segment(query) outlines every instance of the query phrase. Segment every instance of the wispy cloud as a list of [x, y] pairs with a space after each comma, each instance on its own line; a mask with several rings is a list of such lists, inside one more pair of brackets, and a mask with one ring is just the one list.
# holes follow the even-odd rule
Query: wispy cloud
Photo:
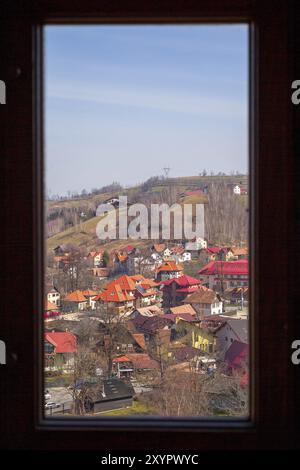
[[96, 87], [90, 84], [76, 84], [68, 85], [64, 83], [52, 85], [53, 83], [48, 86], [47, 93], [47, 97], [65, 100], [79, 101], [103, 104], [150, 109], [165, 112], [182, 113], [196, 115], [204, 117], [227, 118], [239, 118], [244, 119], [246, 116], [246, 106], [245, 102], [233, 99], [227, 99], [221, 96], [206, 96], [192, 94], [185, 92], [173, 92], [165, 90], [138, 89], [134, 90], [128, 88], [112, 87], [100, 85]]

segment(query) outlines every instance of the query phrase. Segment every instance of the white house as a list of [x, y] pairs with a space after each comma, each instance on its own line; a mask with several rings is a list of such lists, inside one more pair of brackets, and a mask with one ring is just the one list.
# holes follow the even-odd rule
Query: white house
[[241, 194], [241, 189], [239, 185], [235, 185], [233, 188], [233, 193], [239, 195]]
[[199, 251], [199, 250], [207, 248], [207, 242], [204, 238], [200, 237], [197, 237], [195, 241], [191, 242], [187, 242], [185, 245], [185, 250], [190, 251]]
[[190, 252], [186, 251], [183, 252], [183, 253], [178, 256], [178, 259], [179, 263], [186, 262], [192, 261], [191, 260], [192, 257]]
[[170, 248], [169, 250], [168, 246], [163, 252], [163, 256], [166, 260], [167, 257], [167, 259], [171, 257], [172, 257], [172, 252]]
[[60, 305], [60, 294], [57, 289], [53, 287], [47, 293], [47, 301], [57, 306], [58, 308]]
[[187, 296], [184, 302], [192, 305], [192, 306], [197, 313], [200, 318], [213, 315], [221, 315], [223, 308], [223, 303], [218, 295], [213, 290], [200, 286], [198, 290]]

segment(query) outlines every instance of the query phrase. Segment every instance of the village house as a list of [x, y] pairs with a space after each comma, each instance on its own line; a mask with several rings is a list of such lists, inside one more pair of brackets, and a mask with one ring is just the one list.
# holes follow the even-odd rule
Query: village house
[[76, 312], [86, 310], [88, 303], [87, 299], [84, 295], [82, 291], [78, 290], [77, 290], [68, 294], [62, 301], [62, 308], [63, 312]]
[[224, 298], [228, 303], [233, 304], [239, 305], [243, 310], [244, 306], [248, 304], [249, 291], [249, 287], [235, 287], [233, 288], [229, 288], [225, 290], [224, 294]]
[[176, 331], [180, 336], [184, 335], [189, 337], [189, 345], [194, 348], [200, 350], [205, 353], [215, 353], [217, 350], [217, 341], [213, 331], [205, 327], [201, 328], [199, 322], [191, 321], [187, 321], [183, 319], [178, 319], [176, 326]]
[[[126, 308], [130, 311], [134, 308], [138, 308], [153, 305], [157, 303], [159, 297], [158, 284], [151, 279], [146, 278], [142, 275], [138, 274], [133, 276], [123, 275], [112, 281], [105, 286], [105, 291], [92, 300], [105, 301], [110, 300], [110, 302], [119, 303], [119, 306], [115, 305], [118, 311], [124, 312]], [[109, 295], [105, 294], [110, 291]], [[127, 316], [128, 312], [126, 312]]]
[[93, 267], [98, 268], [96, 267], [101, 267], [103, 262], [103, 251], [91, 251], [90, 253], [89, 251], [87, 258], [91, 263]]
[[131, 407], [133, 403], [134, 389], [128, 380], [126, 383], [116, 377], [112, 377], [108, 379], [101, 380], [99, 384], [92, 385], [89, 391], [89, 393], [84, 405], [86, 413], [102, 412], [121, 409]]
[[83, 296], [85, 297], [88, 303], [87, 302], [87, 307], [93, 310], [96, 308], [96, 301], [92, 299], [99, 293], [95, 291], [90, 289], [85, 289], [87, 290], [82, 291]]
[[58, 307], [54, 304], [46, 300], [45, 304], [44, 315], [45, 320], [50, 318], [51, 319], [55, 317], [60, 316], [60, 308]]
[[164, 261], [156, 270], [156, 280], [159, 282], [165, 281], [165, 280], [173, 278], [177, 278], [181, 276], [183, 269], [181, 265], [177, 265], [174, 261]]
[[195, 317], [196, 316], [196, 312], [192, 305], [188, 304], [183, 304], [175, 307], [171, 307], [170, 309], [170, 313], [176, 315], [185, 314], [189, 314]]
[[182, 275], [182, 276], [169, 279], [162, 281], [161, 283], [163, 295], [163, 307], [167, 308], [174, 307], [184, 302], [185, 298], [191, 293], [194, 292], [201, 283], [201, 281], [195, 278], [191, 277], [187, 275]]
[[185, 245], [185, 250], [190, 251], [195, 251], [193, 250], [199, 251], [199, 250], [207, 248], [207, 242], [204, 238], [200, 237], [197, 237], [194, 241], [187, 242]]
[[107, 286], [105, 290], [93, 298], [96, 303], [96, 309], [98, 308], [97, 303], [113, 313], [123, 314], [128, 311], [132, 310], [134, 308], [134, 304], [135, 298], [133, 294], [129, 293], [125, 290], [123, 290], [119, 284], [111, 284], [113, 285]]
[[244, 247], [232, 247], [230, 248], [229, 248], [226, 254], [226, 261], [231, 261], [235, 260], [248, 259], [248, 249]]
[[175, 318], [168, 318], [164, 315], [160, 316], [146, 317], [141, 316], [134, 318], [131, 323], [134, 327], [136, 331], [144, 334], [146, 342], [157, 342], [158, 339], [162, 340], [164, 335], [161, 331], [165, 330], [167, 332], [166, 337], [170, 337], [169, 331], [175, 322]]
[[237, 341], [248, 344], [248, 319], [231, 319], [230, 317], [222, 316], [222, 318], [224, 321], [223, 325], [220, 327], [216, 333], [218, 351], [220, 352], [220, 356], [223, 358], [226, 352], [234, 341]]
[[139, 308], [137, 308], [131, 312], [129, 316], [128, 317], [129, 320], [132, 319], [142, 316], [143, 317], [152, 317], [158, 315], [162, 315], [165, 313], [164, 312], [159, 306], [155, 305], [150, 305], [150, 306]]
[[60, 305], [60, 299], [61, 297], [59, 291], [53, 286], [46, 289], [46, 291], [47, 301], [53, 304], [57, 307], [61, 306]]
[[74, 365], [74, 355], [77, 351], [77, 345], [76, 336], [69, 332], [49, 332], [44, 334], [44, 338], [45, 364], [46, 368], [55, 369], [71, 369]]
[[201, 237], [197, 237], [194, 241], [187, 242], [185, 245], [185, 250], [190, 253], [191, 257], [191, 259], [196, 260], [198, 259], [201, 251], [202, 250], [207, 248], [207, 242], [205, 239]]
[[155, 360], [150, 357], [148, 353], [127, 353], [126, 355], [120, 356], [113, 359], [113, 371], [118, 378], [128, 378], [134, 376], [135, 373], [140, 372], [151, 372], [159, 369], [159, 363]]
[[219, 295], [214, 291], [203, 286], [200, 286], [197, 290], [186, 297], [184, 301], [185, 302], [192, 305], [197, 314], [197, 317], [200, 319], [204, 318], [205, 316], [221, 314], [223, 310], [223, 303]]
[[240, 260], [236, 261], [211, 261], [199, 271], [199, 277], [203, 284], [211, 289], [219, 291], [224, 292], [227, 288], [234, 287], [248, 286], [248, 260]]
[[227, 364], [230, 373], [237, 373], [242, 376], [248, 373], [248, 368], [249, 348], [248, 344], [236, 340], [235, 339], [226, 352], [224, 358], [224, 360]]

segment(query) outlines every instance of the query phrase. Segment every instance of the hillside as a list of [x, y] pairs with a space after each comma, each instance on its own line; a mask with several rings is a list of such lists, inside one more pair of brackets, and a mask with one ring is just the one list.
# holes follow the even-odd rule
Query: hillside
[[[47, 250], [52, 250], [55, 246], [63, 244], [71, 244], [91, 250], [104, 245], [97, 237], [96, 232], [96, 225], [102, 217], [95, 217], [95, 212], [98, 205], [114, 197], [119, 195], [114, 192], [106, 192], [101, 194], [93, 194], [80, 197], [56, 200], [57, 201], [47, 201], [46, 209], [47, 217], [47, 230], [50, 236], [47, 239]], [[142, 202], [147, 205], [154, 203], [160, 203], [165, 202], [170, 205], [175, 202], [181, 204], [196, 204], [202, 203], [207, 204], [208, 200], [205, 194], [198, 195], [194, 193], [197, 189], [201, 189], [214, 185], [245, 184], [247, 176], [192, 176], [190, 177], [171, 178], [167, 180], [156, 181], [148, 187], [147, 182], [141, 185], [121, 190], [119, 194], [127, 196], [129, 203]], [[116, 240], [105, 244], [106, 249], [119, 249], [129, 243], [125, 240]], [[247, 196], [239, 196], [239, 204], [247, 208], [248, 200]], [[142, 246], [151, 243], [150, 241], [143, 241], [139, 240], [135, 241], [130, 240], [130, 244]], [[65, 228], [66, 221], [69, 220], [70, 227]], [[193, 193], [190, 196], [184, 194], [189, 192]], [[84, 217], [79, 216], [84, 213]]]

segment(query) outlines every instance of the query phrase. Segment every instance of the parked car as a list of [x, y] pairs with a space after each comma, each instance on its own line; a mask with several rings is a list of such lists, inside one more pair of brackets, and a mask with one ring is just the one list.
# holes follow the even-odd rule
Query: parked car
[[53, 402], [48, 402], [45, 404], [45, 408], [48, 409], [52, 409], [60, 407], [61, 405], [57, 403]]

